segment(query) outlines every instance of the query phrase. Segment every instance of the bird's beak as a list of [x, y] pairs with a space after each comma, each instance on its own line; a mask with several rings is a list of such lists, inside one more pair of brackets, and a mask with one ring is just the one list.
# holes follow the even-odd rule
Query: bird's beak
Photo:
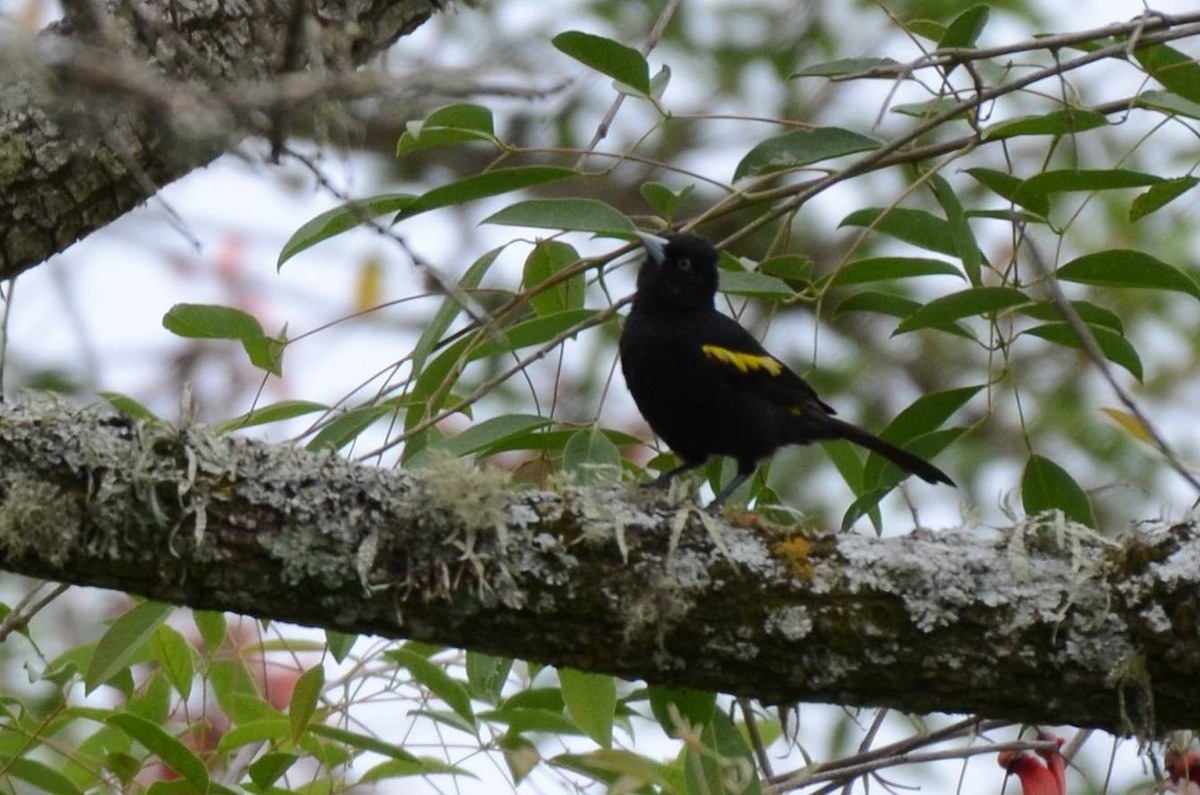
[[668, 242], [665, 238], [652, 234], [640, 232], [635, 232], [636, 236], [640, 239], [647, 253], [650, 262], [656, 265], [660, 265], [665, 260], [665, 248]]

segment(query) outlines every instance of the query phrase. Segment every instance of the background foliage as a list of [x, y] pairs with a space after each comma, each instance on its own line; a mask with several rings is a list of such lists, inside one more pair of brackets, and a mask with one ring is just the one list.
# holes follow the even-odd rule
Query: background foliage
[[[783, 454], [753, 482], [750, 493], [774, 520], [868, 532], [905, 528], [904, 507], [928, 524], [1047, 511], [1102, 530], [1190, 503], [1197, 304], [1193, 199], [1200, 68], [1194, 59], [1200, 14], [1164, 17], [1125, 3], [1070, 20], [1034, 4], [913, 2], [881, 4], [579, 2], [551, 13], [505, 1], [438, 16], [391, 55], [392, 70], [424, 79], [400, 109], [364, 102], [358, 118], [314, 118], [312, 141], [284, 149], [283, 174], [336, 205], [273, 240], [277, 262], [248, 262], [230, 242], [212, 284], [160, 312], [165, 330], [184, 339], [154, 389], [104, 392], [124, 412], [170, 414], [183, 381], [194, 383], [204, 415], [226, 433], [264, 433], [385, 465], [420, 466], [440, 451], [510, 469], [524, 482], [639, 480], [670, 464], [635, 414], [616, 369], [615, 341], [637, 261], [631, 230], [691, 227], [722, 244], [722, 302], [848, 417], [937, 460], [963, 487], [958, 496], [916, 486], [880, 503], [897, 484], [889, 471], [840, 442]], [[777, 713], [709, 694], [673, 692], [464, 652], [302, 633], [153, 605], [113, 606], [114, 619], [102, 634], [56, 604], [0, 648], [15, 693], [0, 703], [0, 767], [15, 781], [61, 793], [105, 787], [163, 790], [336, 791], [399, 777], [426, 776], [427, 787], [472, 789], [472, 777], [575, 787], [594, 780], [617, 790], [751, 791], [842, 786], [926, 744], [967, 770], [970, 747], [1049, 749], [997, 723], [804, 710], [786, 733]], [[86, 395], [113, 385], [82, 357], [64, 367], [43, 366], [17, 327], [10, 336], [8, 387], [50, 387]], [[316, 261], [323, 267], [306, 313], [278, 296]], [[353, 278], [352, 304], [329, 305], [325, 280]], [[354, 146], [349, 187], [323, 145]], [[43, 607], [44, 585], [8, 612], [25, 620]], [[1003, 773], [988, 756], [968, 766], [997, 790]], [[338, 245], [356, 234], [377, 242], [359, 261]], [[1107, 760], [1084, 771], [1093, 789], [1104, 789]], [[921, 773], [949, 789], [959, 769]], [[831, 771], [800, 773], [812, 761], [841, 760]], [[706, 473], [714, 486], [732, 474], [716, 461]], [[1150, 786], [1151, 775], [1132, 763], [1123, 772]]]

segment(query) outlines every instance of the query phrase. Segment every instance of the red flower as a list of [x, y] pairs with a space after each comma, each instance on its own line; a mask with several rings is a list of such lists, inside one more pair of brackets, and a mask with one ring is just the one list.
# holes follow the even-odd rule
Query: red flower
[[1200, 755], [1194, 752], [1186, 753], [1171, 749], [1165, 753], [1164, 762], [1168, 775], [1167, 789], [1174, 792], [1185, 793], [1189, 795], [1200, 795]]
[[1036, 756], [1023, 751], [1002, 751], [998, 757], [998, 763], [1010, 774], [1016, 774], [1020, 780], [1023, 795], [1066, 795], [1065, 782], [1066, 759], [1057, 751], [1064, 743], [1063, 739], [1039, 733], [1039, 739], [1046, 740], [1055, 739], [1056, 749], [1048, 751], [1039, 751]]

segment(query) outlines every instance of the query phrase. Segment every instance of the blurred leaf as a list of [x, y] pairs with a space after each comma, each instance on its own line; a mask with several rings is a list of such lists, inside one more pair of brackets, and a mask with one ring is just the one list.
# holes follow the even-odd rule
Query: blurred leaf
[[[1089, 324], [1106, 327], [1119, 334], [1124, 334], [1124, 325], [1120, 317], [1112, 311], [1086, 301], [1071, 301], [1070, 305], [1079, 317]], [[1061, 321], [1065, 319], [1055, 303], [1050, 300], [1045, 300], [1020, 309], [1021, 313], [1033, 318], [1046, 321]]]
[[383, 298], [384, 276], [383, 266], [380, 260], [374, 256], [368, 256], [360, 263], [354, 284], [354, 299], [353, 308], [354, 312], [366, 312], [382, 303]]
[[1021, 493], [1024, 510], [1028, 516], [1035, 516], [1043, 511], [1058, 509], [1069, 519], [1091, 528], [1097, 526], [1089, 496], [1064, 469], [1049, 459], [1039, 455], [1032, 455], [1028, 461], [1022, 477]]
[[1200, 103], [1200, 67], [1193, 58], [1165, 44], [1156, 44], [1134, 50], [1133, 56], [1145, 70], [1149, 74], [1170, 91], [1188, 101]]
[[389, 404], [368, 406], [347, 410], [328, 423], [305, 445], [306, 449], [313, 452], [325, 449], [337, 450], [353, 441], [367, 428], [376, 421], [395, 412], [397, 407]]
[[1124, 431], [1137, 440], [1150, 445], [1155, 444], [1153, 435], [1143, 422], [1136, 416], [1126, 411], [1102, 406], [1100, 410], [1121, 427]]
[[470, 176], [433, 189], [415, 198], [400, 209], [392, 220], [394, 224], [431, 210], [449, 206], [457, 206], [473, 200], [495, 196], [580, 175], [574, 170], [555, 166], [531, 165], [511, 168], [501, 168]]
[[158, 628], [175, 609], [173, 605], [148, 601], [144, 601], [137, 604], [114, 621], [98, 642], [84, 677], [86, 692], [90, 693], [107, 681], [128, 665], [133, 655], [143, 648]]
[[552, 766], [584, 775], [610, 786], [609, 792], [620, 791], [614, 786], [619, 781], [626, 785], [650, 785], [656, 787], [655, 792], [675, 792], [667, 766], [629, 750], [604, 748], [581, 754], [565, 753], [557, 755], [548, 760]]
[[880, 141], [850, 130], [834, 127], [821, 127], [808, 130], [798, 130], [766, 139], [755, 146], [737, 165], [733, 178], [734, 182], [748, 176], [757, 176], [795, 168], [850, 154], [877, 149], [882, 145]]
[[604, 748], [610, 748], [612, 743], [612, 732], [616, 703], [616, 681], [612, 675], [584, 672], [569, 668], [559, 668], [558, 673], [566, 709], [579, 728], [589, 737]]
[[285, 741], [290, 738], [290, 720], [280, 717], [269, 717], [256, 720], [251, 720], [231, 728], [220, 736], [217, 746], [217, 751], [226, 752], [240, 748], [247, 745]]
[[165, 421], [161, 419], [148, 408], [134, 398], [116, 392], [103, 391], [96, 393], [120, 413], [132, 419], [145, 421], [162, 425]]
[[189, 698], [195, 674], [194, 652], [191, 646], [178, 631], [166, 624], [161, 624], [156, 629], [150, 640], [151, 653], [158, 662], [167, 679], [185, 702]]
[[1134, 199], [1131, 205], [1129, 216], [1130, 221], [1137, 221], [1161, 208], [1182, 195], [1200, 183], [1200, 179], [1188, 176], [1165, 180], [1152, 186], [1145, 192]]
[[458, 103], [438, 108], [422, 121], [408, 124], [408, 130], [415, 129], [419, 130], [428, 127], [443, 127], [474, 131], [494, 135], [494, 124], [492, 111], [486, 106], [469, 103]]
[[784, 281], [774, 276], [752, 271], [738, 271], [722, 269], [718, 275], [720, 292], [729, 295], [736, 295], [769, 299], [789, 299], [795, 296], [795, 291]]
[[1042, 217], [1048, 216], [1050, 211], [1049, 195], [1045, 193], [1022, 194], [1020, 190], [1023, 183], [1021, 179], [1009, 173], [986, 168], [965, 169], [968, 174], [998, 195], [1011, 202], [1023, 206]]
[[954, 233], [947, 221], [923, 210], [896, 207], [891, 209], [879, 208], [866, 208], [851, 213], [842, 220], [838, 227], [851, 226], [866, 227], [921, 248], [952, 256], [958, 256]]
[[330, 410], [330, 407], [324, 404], [305, 400], [288, 400], [258, 408], [214, 426], [213, 432], [220, 435], [244, 428], [286, 420], [312, 413]]
[[476, 696], [491, 703], [497, 702], [506, 683], [513, 664], [513, 660], [468, 650], [465, 663], [468, 682], [476, 692]]
[[435, 759], [423, 757], [409, 760], [392, 759], [378, 764], [366, 771], [359, 780], [359, 784], [367, 784], [390, 778], [417, 776], [444, 775], [464, 776], [470, 778], [478, 778], [474, 774], [463, 768], [448, 764]]
[[1043, 172], [1027, 179], [1018, 187], [1013, 199], [1017, 203], [1031, 208], [1040, 207], [1041, 197], [1060, 192], [1096, 191], [1131, 188], [1157, 184], [1164, 180], [1155, 175], [1121, 169], [1108, 170], [1060, 170]]
[[229, 306], [194, 304], [175, 304], [165, 315], [162, 322], [165, 328], [175, 334], [187, 338], [231, 339], [242, 340], [249, 338], [259, 338], [264, 336], [264, 331], [255, 317], [241, 310]]
[[880, 437], [893, 443], [900, 445], [938, 429], [959, 409], [984, 388], [983, 384], [970, 386], [930, 393], [923, 395], [898, 414], [880, 433]]
[[1177, 268], [1142, 252], [1122, 249], [1113, 249], [1082, 256], [1058, 268], [1056, 273], [1059, 280], [1106, 287], [1159, 289], [1181, 292], [1200, 299], [1200, 288], [1192, 278]]
[[469, 694], [464, 686], [449, 675], [444, 668], [411, 650], [405, 648], [387, 651], [386, 657], [409, 671], [416, 683], [427, 689], [440, 699], [468, 724], [474, 727], [476, 719]]
[[700, 749], [693, 743], [684, 744], [684, 774], [689, 793], [726, 793], [742, 795], [760, 795], [762, 790], [753, 753], [742, 734], [723, 710], [716, 710], [710, 723], [705, 725], [700, 737]]
[[758, 273], [778, 277], [785, 280], [806, 281], [811, 280], [814, 264], [812, 259], [805, 256], [788, 254], [771, 257], [760, 262], [757, 271]]
[[1022, 136], [1031, 136], [1046, 135], [1060, 136], [1077, 133], [1097, 128], [1108, 126], [1108, 118], [1103, 114], [1081, 108], [1070, 107], [1044, 114], [1020, 117], [996, 123], [984, 130], [983, 141], [993, 141]]
[[[882, 528], [877, 506], [906, 475], [903, 471], [880, 456], [870, 453], [864, 465], [863, 487], [871, 490], [861, 493], [846, 511], [842, 519], [841, 532], [847, 532], [861, 518], [869, 515], [877, 530]], [[903, 444], [906, 450], [929, 460], [958, 440], [970, 429], [965, 426], [938, 429], [914, 438]], [[871, 482], [882, 485], [870, 486]]]
[[901, 64], [894, 59], [883, 57], [863, 57], [859, 58], [846, 58], [807, 66], [790, 75], [789, 79], [805, 77], [837, 77], [879, 70], [880, 74], [871, 75], [880, 79], [893, 80], [900, 76], [910, 80], [911, 77], [901, 72]]
[[326, 629], [325, 631], [326, 643], [330, 653], [336, 663], [342, 663], [348, 656], [354, 644], [357, 640], [358, 636], [354, 634], [344, 633]]
[[830, 278], [828, 286], [833, 287], [877, 281], [910, 278], [933, 275], [951, 275], [962, 279], [963, 275], [960, 269], [945, 261], [925, 258], [893, 257], [874, 257], [850, 262], [836, 271]]
[[[974, 47], [988, 20], [990, 12], [989, 6], [982, 4], [978, 4], [958, 14], [946, 28], [939, 41], [938, 50], [947, 49], [970, 48]], [[953, 69], [952, 65], [947, 71], [947, 76]]]
[[398, 211], [416, 197], [411, 194], [387, 194], [350, 202], [317, 215], [297, 229], [283, 246], [277, 259], [277, 269], [296, 254], [324, 241], [363, 224], [379, 216]]
[[279, 778], [285, 774], [298, 759], [297, 755], [289, 753], [272, 752], [264, 755], [249, 765], [248, 772], [251, 780], [259, 789], [264, 791], [270, 788]]
[[634, 225], [622, 214], [610, 206], [598, 200], [582, 198], [557, 198], [553, 199], [534, 199], [518, 202], [487, 217], [481, 223], [594, 232], [611, 236], [627, 237], [636, 231]]
[[[70, 779], [57, 770], [28, 757], [15, 757], [0, 753], [0, 770], [4, 771], [5, 775], [33, 786], [39, 792], [55, 795], [82, 795], [83, 791]], [[20, 792], [19, 786], [15, 791]]]
[[375, 737], [320, 723], [314, 723], [308, 728], [311, 734], [327, 738], [339, 744], [356, 749], [360, 752], [373, 752], [390, 758], [406, 760], [413, 760], [417, 758], [394, 743], [385, 741]]
[[652, 685], [647, 689], [652, 712], [655, 719], [666, 734], [671, 737], [679, 737], [682, 728], [677, 722], [675, 715], [684, 718], [689, 726], [703, 726], [710, 723], [716, 707], [716, 693], [709, 691], [705, 691], [682, 687], [673, 687], [658, 685]]
[[193, 610], [192, 619], [204, 642], [210, 655], [220, 648], [224, 643], [226, 636], [226, 619], [223, 613], [213, 611]]
[[[1143, 380], [1143, 372], [1141, 360], [1132, 344], [1122, 335], [1106, 327], [1089, 325], [1090, 330], [1105, 358], [1129, 371], [1139, 382]], [[1033, 336], [1064, 346], [1079, 350], [1083, 347], [1073, 328], [1066, 321], [1038, 326], [1027, 330], [1021, 334]]]
[[299, 676], [295, 684], [288, 710], [290, 733], [293, 740], [299, 738], [307, 729], [316, 710], [325, 681], [323, 667], [319, 662]]
[[571, 435], [563, 449], [563, 470], [573, 474], [575, 482], [585, 485], [600, 485], [619, 481], [621, 472], [621, 453], [602, 431], [596, 428], [589, 428], [577, 431]]
[[866, 290], [854, 294], [839, 303], [834, 313], [835, 318], [844, 313], [857, 311], [870, 312], [896, 317], [907, 317], [922, 306], [914, 300], [895, 294]]
[[964, 213], [963, 206], [950, 185], [940, 174], [933, 174], [930, 179], [930, 186], [938, 202], [946, 216], [948, 225], [952, 235], [956, 252], [960, 259], [968, 279], [973, 286], [980, 286], [982, 282], [981, 266], [984, 260], [977, 242]]
[[[540, 240], [530, 253], [525, 262], [522, 284], [523, 291], [530, 292], [581, 260], [580, 256], [573, 246], [554, 240]], [[584, 303], [585, 277], [582, 271], [548, 289], [529, 297], [529, 301], [537, 314], [546, 315], [570, 309], [582, 308]]]
[[118, 713], [109, 717], [106, 722], [117, 727], [152, 753], [189, 783], [192, 787], [201, 792], [208, 791], [210, 781], [208, 771], [203, 762], [181, 742], [167, 733], [156, 724], [131, 714]]
[[924, 328], [933, 328], [944, 330], [963, 317], [984, 316], [1017, 306], [1032, 303], [1032, 299], [1018, 289], [1007, 287], [976, 287], [942, 296], [926, 304], [903, 320], [892, 334], [901, 334]]
[[[412, 373], [411, 378], [415, 379], [422, 373], [427, 357], [435, 348], [457, 316], [462, 313], [464, 307], [452, 296], [447, 296], [432, 320], [425, 327], [412, 354]], [[473, 263], [459, 281], [458, 287], [464, 291], [476, 289], [503, 249], [503, 247], [497, 247], [484, 254]]]
[[676, 193], [667, 186], [657, 182], [647, 182], [642, 184], [640, 191], [641, 195], [646, 202], [667, 221], [671, 221], [678, 207], [690, 197], [695, 188], [695, 184], [689, 184]]
[[1134, 101], [1133, 106], [1158, 110], [1171, 115], [1177, 115], [1200, 120], [1200, 101], [1192, 101], [1172, 93], [1157, 91], [1143, 91]]
[[649, 68], [644, 56], [636, 50], [607, 38], [578, 31], [567, 31], [554, 37], [551, 42], [558, 50], [589, 67], [633, 88], [643, 95], [650, 95]]
[[448, 452], [457, 457], [463, 457], [504, 441], [529, 434], [552, 423], [551, 419], [534, 415], [508, 414], [488, 419], [474, 424], [460, 433], [446, 438], [431, 445], [428, 449]]
[[494, 133], [494, 124], [491, 110], [481, 105], [464, 103], [447, 106], [437, 110], [424, 120], [409, 122], [397, 143], [397, 156], [402, 156], [418, 150], [474, 141], [485, 141], [499, 146]]

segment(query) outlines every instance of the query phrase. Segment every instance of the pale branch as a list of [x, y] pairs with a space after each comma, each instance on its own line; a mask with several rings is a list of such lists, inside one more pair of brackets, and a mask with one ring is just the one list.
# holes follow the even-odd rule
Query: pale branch
[[661, 495], [626, 486], [522, 492], [503, 473], [448, 458], [420, 471], [393, 471], [357, 465], [335, 456], [171, 426], [142, 424], [103, 412], [38, 403], [0, 406], [0, 567], [31, 576], [111, 588], [198, 608], [225, 610], [356, 633], [409, 638], [669, 684], [724, 691], [775, 703], [806, 701], [958, 712], [1043, 724], [1071, 724], [1147, 734], [1194, 725], [1200, 699], [1195, 680], [1200, 667], [1200, 533], [1191, 525], [1142, 525], [1117, 543], [1065, 523], [1023, 523], [1013, 530], [921, 530], [899, 537], [797, 533], [703, 521], [696, 511], [661, 503]]
[[[67, 3], [67, 19], [43, 31], [32, 44], [0, 40], [0, 262], [0, 278], [12, 278], [141, 203], [166, 184], [208, 163], [249, 133], [284, 135], [291, 113], [315, 114], [313, 103], [362, 94], [372, 87], [370, 78], [354, 78], [354, 70], [424, 23], [441, 4], [432, 0], [357, 3], [317, 0], [302, 14], [307, 24], [295, 25], [297, 2], [216, 3], [152, 0]], [[332, 88], [328, 95], [317, 96], [312, 86], [322, 82]], [[265, 96], [262, 86], [277, 85], [276, 96]], [[290, 105], [297, 95], [310, 98], [307, 105]], [[256, 100], [266, 103], [257, 109], [248, 104]]]

